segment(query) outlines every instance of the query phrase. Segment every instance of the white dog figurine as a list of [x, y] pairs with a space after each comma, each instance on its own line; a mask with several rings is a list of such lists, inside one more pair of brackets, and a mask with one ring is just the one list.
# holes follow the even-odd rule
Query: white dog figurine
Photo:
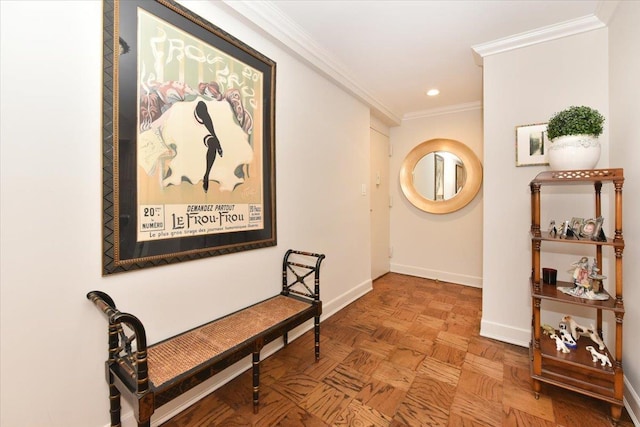
[[605, 349], [605, 345], [601, 338], [599, 336], [595, 331], [595, 329], [593, 325], [591, 325], [591, 328], [586, 330], [585, 332], [595, 344], [597, 344], [600, 351], [601, 351]]
[[594, 362], [600, 361], [602, 366], [609, 365], [607, 366], [612, 367], [610, 360], [606, 354], [601, 354], [596, 351], [593, 346], [585, 346], [586, 350], [590, 352], [592, 356], [592, 362], [596, 363]]
[[571, 333], [572, 337], [577, 341], [580, 336], [587, 336], [596, 344], [597, 344], [600, 351], [604, 350], [605, 346], [604, 343], [595, 330], [595, 326], [591, 325], [591, 329], [580, 325], [570, 316], [568, 315], [563, 317], [562, 322], [568, 323]]
[[559, 332], [562, 340], [569, 349], [577, 349], [577, 344], [576, 342], [572, 337], [568, 330], [561, 329]]
[[549, 335], [549, 337], [555, 340], [556, 344], [556, 350], [558, 351], [562, 351], [562, 353], [569, 353], [570, 351], [567, 347], [566, 345], [561, 338], [554, 333]]
[[582, 334], [582, 332], [586, 330], [587, 328], [580, 326], [571, 316], [567, 315], [562, 318], [562, 322], [568, 323], [571, 334], [574, 339], [574, 340], [578, 340], [579, 338]]

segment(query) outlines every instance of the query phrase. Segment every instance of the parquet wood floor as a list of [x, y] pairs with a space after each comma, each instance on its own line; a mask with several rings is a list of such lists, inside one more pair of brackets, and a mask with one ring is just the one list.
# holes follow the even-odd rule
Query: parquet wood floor
[[[544, 386], [539, 400], [535, 399], [530, 383], [528, 349], [485, 338], [479, 336], [482, 290], [475, 288], [390, 273], [373, 282], [374, 290], [321, 323], [321, 360], [315, 364], [313, 353], [313, 331], [308, 332], [261, 363], [260, 412], [253, 415], [251, 371], [246, 372], [163, 425], [169, 427], [250, 426], [485, 426], [542, 426], [589, 427], [610, 426], [609, 405], [591, 398], [550, 386]], [[634, 427], [625, 408], [620, 427]]]

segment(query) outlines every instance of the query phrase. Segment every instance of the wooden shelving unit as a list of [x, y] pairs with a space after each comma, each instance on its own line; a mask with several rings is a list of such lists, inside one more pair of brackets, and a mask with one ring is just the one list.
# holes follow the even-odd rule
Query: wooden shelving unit
[[[531, 291], [532, 301], [532, 338], [530, 346], [531, 360], [531, 374], [534, 392], [538, 398], [542, 382], [584, 394], [611, 403], [611, 418], [617, 423], [621, 415], [623, 404], [623, 382], [622, 351], [624, 306], [623, 302], [622, 259], [624, 244], [622, 233], [622, 189], [624, 181], [623, 169], [598, 169], [594, 170], [548, 171], [540, 173], [530, 182], [531, 196], [531, 233], [532, 255]], [[601, 216], [601, 189], [603, 184], [614, 186], [615, 208], [614, 235], [605, 241], [596, 241], [588, 239], [562, 238], [548, 235], [547, 231], [542, 232], [540, 225], [541, 191], [543, 187], [554, 185], [592, 185], [594, 189], [595, 217]], [[565, 294], [558, 290], [556, 286], [573, 286], [572, 282], [559, 282], [555, 286], [541, 282], [541, 247], [549, 245], [593, 245], [595, 258], [601, 268], [603, 248], [615, 251], [615, 271], [607, 274], [609, 281], [615, 281], [615, 290], [608, 300], [602, 301], [585, 299]], [[616, 319], [614, 348], [602, 350], [610, 359], [612, 367], [604, 366], [597, 362], [593, 362], [590, 353], [584, 348], [588, 345], [594, 345], [589, 338], [584, 337], [578, 340], [578, 348], [566, 354], [556, 350], [555, 341], [544, 335], [541, 326], [541, 306], [546, 301], [554, 301], [572, 306], [587, 307], [595, 311], [597, 332], [602, 338], [602, 315], [604, 311], [612, 312]]]

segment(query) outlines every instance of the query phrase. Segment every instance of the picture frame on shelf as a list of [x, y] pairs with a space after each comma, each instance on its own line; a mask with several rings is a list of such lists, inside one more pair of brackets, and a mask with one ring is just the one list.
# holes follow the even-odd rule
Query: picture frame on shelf
[[580, 236], [582, 237], [589, 238], [593, 240], [599, 240], [600, 232], [601, 232], [604, 219], [602, 216], [599, 217], [585, 220], [580, 231]]
[[103, 116], [102, 131], [103, 227], [102, 274], [106, 275], [276, 245], [275, 128], [275, 62], [173, 0], [103, 0]]
[[585, 221], [584, 218], [573, 217], [570, 223], [570, 227], [572, 232], [575, 236], [580, 236], [582, 229], [583, 226]]
[[516, 126], [515, 130], [516, 136], [516, 167], [529, 166], [544, 166], [549, 165], [547, 151], [548, 153], [547, 123], [538, 123]]
[[591, 238], [594, 234], [595, 233], [596, 225], [597, 224], [595, 219], [588, 219], [584, 221], [580, 230], [580, 236], [583, 237]]

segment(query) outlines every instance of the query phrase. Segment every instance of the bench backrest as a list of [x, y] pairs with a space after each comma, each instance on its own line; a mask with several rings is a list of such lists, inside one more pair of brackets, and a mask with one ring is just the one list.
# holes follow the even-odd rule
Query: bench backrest
[[[119, 312], [112, 298], [106, 293], [99, 291], [92, 291], [87, 294], [87, 298], [93, 302], [105, 315], [109, 322], [109, 353], [108, 364], [117, 364], [131, 376], [136, 382], [135, 386], [138, 393], [143, 393], [149, 389], [147, 370], [147, 352], [146, 333], [142, 322], [132, 314]], [[132, 332], [129, 336], [125, 328]], [[132, 345], [135, 344], [135, 350]]]
[[[316, 301], [320, 301], [320, 292], [319, 288], [320, 272], [320, 265], [326, 255], [316, 253], [293, 250], [289, 249], [286, 253], [283, 260], [282, 295], [295, 294]], [[313, 284], [307, 283], [306, 280], [310, 281], [313, 276]]]

